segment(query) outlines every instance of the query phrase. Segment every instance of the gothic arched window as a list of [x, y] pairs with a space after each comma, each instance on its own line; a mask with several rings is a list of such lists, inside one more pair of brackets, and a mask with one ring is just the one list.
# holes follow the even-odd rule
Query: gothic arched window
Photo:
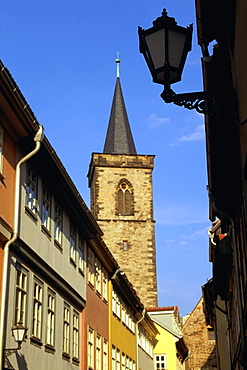
[[133, 215], [134, 213], [134, 200], [133, 193], [131, 185], [128, 181], [124, 180], [122, 180], [119, 184], [117, 188], [117, 214], [122, 215]]

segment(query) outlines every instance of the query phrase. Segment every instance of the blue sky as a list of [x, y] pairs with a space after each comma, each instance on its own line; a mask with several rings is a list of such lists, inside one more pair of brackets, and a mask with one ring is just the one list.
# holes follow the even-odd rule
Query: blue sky
[[162, 91], [162, 86], [153, 83], [143, 57], [139, 52], [137, 30], [138, 26], [148, 28], [152, 26], [152, 21], [161, 15], [163, 7], [167, 9], [169, 16], [175, 17], [179, 25], [184, 26], [194, 23], [193, 48], [188, 57], [181, 82], [173, 85], [173, 89], [177, 92], [201, 91], [202, 87], [201, 66], [200, 62], [201, 52], [197, 44], [194, 0], [118, 0], [99, 1], [67, 0], [5, 0], [1, 2], [0, 15], [1, 59], [13, 76], [39, 121], [45, 128], [45, 133], [89, 207], [89, 191], [86, 177], [92, 152], [101, 152], [103, 148], [116, 78], [115, 57], [119, 50], [121, 62], [120, 68], [121, 82], [130, 123], [138, 154], [155, 154], [155, 168], [153, 174], [153, 182], [158, 276], [159, 306], [179, 305], [181, 315], [192, 311], [201, 295], [201, 287], [211, 276], [211, 267], [208, 261], [208, 243], [207, 230], [210, 226], [208, 219], [208, 201], [206, 189], [207, 182], [205, 156], [204, 122], [202, 115], [170, 104], [165, 104], [159, 96]]

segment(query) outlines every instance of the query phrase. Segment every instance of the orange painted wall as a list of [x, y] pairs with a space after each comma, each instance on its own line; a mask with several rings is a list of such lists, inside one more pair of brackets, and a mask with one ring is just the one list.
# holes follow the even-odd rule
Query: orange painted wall
[[15, 173], [16, 159], [16, 145], [14, 141], [10, 136], [6, 130], [4, 131], [3, 162], [3, 174], [4, 178], [0, 185], [0, 215], [5, 222], [10, 226], [13, 227], [14, 198]]
[[82, 369], [87, 369], [87, 337], [88, 325], [93, 329], [95, 334], [99, 334], [103, 338], [107, 339], [109, 342], [108, 334], [109, 330], [108, 329], [108, 306], [96, 293], [88, 284], [87, 289], [87, 297], [86, 306], [84, 310], [82, 323], [83, 327], [82, 329], [84, 334], [83, 336], [82, 343], [83, 348], [82, 349], [83, 358], [82, 361]]

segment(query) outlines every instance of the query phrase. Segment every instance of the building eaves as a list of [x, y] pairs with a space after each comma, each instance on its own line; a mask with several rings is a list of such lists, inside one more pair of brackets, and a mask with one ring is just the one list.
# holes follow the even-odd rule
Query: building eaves
[[8, 69], [4, 65], [0, 59], [0, 91], [2, 96], [2, 100], [1, 105], [3, 110], [3, 114], [7, 114], [6, 110], [8, 105], [15, 115], [20, 124], [15, 127], [17, 135], [20, 137], [27, 135], [34, 136], [39, 129], [39, 123], [37, 119], [22, 93]]
[[182, 338], [182, 335], [180, 333], [176, 332], [170, 328], [162, 322], [160, 322], [156, 317], [155, 319], [152, 315], [151, 318], [153, 321], [154, 322], [161, 327], [167, 331], [171, 334], [178, 338], [178, 339]]
[[[64, 166], [46, 136], [45, 136], [42, 144], [41, 149], [33, 159], [32, 161], [37, 164], [40, 172], [44, 177], [49, 186], [53, 190], [57, 197], [61, 197], [62, 201], [66, 203], [71, 211], [71, 215], [75, 219], [77, 219], [78, 227], [83, 227], [86, 232], [88, 238], [93, 238], [97, 235], [103, 235], [103, 232], [94, 218], [91, 212], [82, 198], [79, 192]], [[45, 162], [47, 166], [40, 165]]]

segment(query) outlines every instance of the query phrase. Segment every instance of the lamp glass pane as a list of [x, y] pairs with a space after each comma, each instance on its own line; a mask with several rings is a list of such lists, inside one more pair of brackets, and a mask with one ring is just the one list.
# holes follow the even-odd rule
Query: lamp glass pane
[[186, 34], [177, 32], [170, 30], [168, 32], [169, 58], [169, 62], [171, 67], [179, 68], [182, 57], [183, 56], [184, 48], [186, 40]]
[[12, 330], [14, 338], [15, 341], [18, 342], [22, 342], [24, 340], [24, 336], [26, 331], [26, 328], [22, 327], [16, 327], [13, 329]]
[[145, 37], [150, 54], [155, 68], [156, 69], [164, 66], [165, 60], [165, 33], [164, 28], [160, 30], [155, 32]]

